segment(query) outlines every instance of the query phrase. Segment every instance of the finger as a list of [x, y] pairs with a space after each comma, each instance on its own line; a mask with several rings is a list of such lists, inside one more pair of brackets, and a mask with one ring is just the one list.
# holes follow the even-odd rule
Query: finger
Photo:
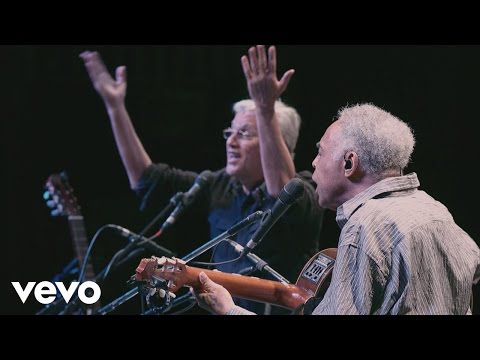
[[208, 293], [199, 293], [198, 296], [199, 300], [204, 303], [210, 305], [211, 301], [210, 302], [210, 297]]
[[249, 61], [247, 56], [242, 56], [241, 59], [242, 66], [244, 74], [247, 80], [252, 78], [252, 72], [250, 66]]
[[97, 52], [89, 52], [82, 58], [86, 59], [85, 64], [85, 65], [90, 76], [94, 80], [99, 78], [102, 73], [103, 73], [109, 76], [108, 70], [107, 69], [99, 53]]
[[93, 80], [94, 73], [93, 69], [94, 65], [92, 61], [92, 54], [94, 54], [90, 51], [85, 51], [81, 53], [80, 52], [79, 56], [84, 62], [84, 64], [89, 75]]
[[268, 69], [267, 58], [266, 54], [265, 47], [264, 45], [257, 45], [258, 63], [260, 72], [261, 71], [267, 71]]
[[212, 291], [215, 285], [215, 284], [202, 270], [199, 275], [200, 282], [202, 283], [203, 287], [207, 292]]
[[199, 275], [199, 279], [202, 285], [206, 285], [209, 281], [210, 280], [203, 270]]
[[249, 54], [250, 66], [253, 74], [257, 74], [258, 72], [258, 64], [255, 47], [251, 47], [248, 51]]
[[121, 66], [116, 68], [116, 83], [119, 85], [126, 83], [127, 77], [126, 66]]
[[276, 55], [276, 50], [275, 46], [271, 46], [269, 49], [268, 54], [269, 52], [269, 71], [273, 73], [274, 74], [276, 74], [277, 70]]
[[92, 53], [91, 52], [87, 50], [79, 54], [79, 57], [83, 59], [85, 61], [90, 57], [88, 56]]
[[295, 72], [295, 70], [291, 69], [292, 70], [288, 70], [283, 76], [280, 81], [280, 92], [283, 93], [287, 87], [291, 79]]

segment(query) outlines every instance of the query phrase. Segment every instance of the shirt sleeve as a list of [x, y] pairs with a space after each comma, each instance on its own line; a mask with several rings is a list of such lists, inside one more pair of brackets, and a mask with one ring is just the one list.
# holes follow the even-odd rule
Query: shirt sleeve
[[153, 206], [158, 206], [159, 203], [166, 203], [171, 196], [180, 191], [187, 191], [193, 184], [195, 179], [198, 174], [194, 172], [173, 168], [166, 164], [161, 163], [157, 164], [153, 164], [145, 170], [141, 177], [135, 190], [134, 190], [140, 199], [140, 210], [143, 211]]
[[381, 297], [386, 280], [386, 278], [377, 265], [372, 259], [354, 244], [346, 244], [338, 248], [337, 257], [334, 267], [331, 283], [326, 293], [324, 298], [314, 310], [312, 315], [367, 315], [372, 313]]
[[477, 285], [480, 280], [480, 259], [477, 264], [476, 272], [475, 273], [473, 283], [473, 284]]
[[236, 305], [230, 309], [225, 315], [256, 315], [256, 314], [243, 308], [239, 306]]

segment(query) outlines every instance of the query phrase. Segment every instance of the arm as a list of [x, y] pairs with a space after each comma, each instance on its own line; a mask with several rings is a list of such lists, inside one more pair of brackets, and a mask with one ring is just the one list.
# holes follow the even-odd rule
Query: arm
[[126, 73], [126, 66], [121, 66], [116, 69], [116, 79], [114, 80], [109, 73], [100, 56], [97, 52], [85, 51], [79, 55], [83, 60], [88, 73], [95, 89], [103, 99], [106, 108], [109, 116], [117, 147], [128, 176], [131, 188], [135, 189], [142, 174], [152, 163], [141, 142], [137, 135], [125, 106], [125, 99], [127, 86]]
[[202, 291], [195, 294], [195, 296], [200, 307], [215, 314], [222, 315], [255, 315], [254, 313], [235, 305], [229, 292], [222, 286], [214, 282], [202, 271], [199, 275], [199, 279], [202, 285]]
[[275, 102], [286, 89], [289, 82], [294, 73], [294, 70], [287, 71], [279, 81], [276, 74], [276, 51], [274, 46], [270, 47], [268, 51], [268, 62], [264, 45], [258, 45], [256, 49], [253, 47], [249, 49], [249, 57], [243, 56], [241, 60], [250, 96], [255, 103], [256, 107], [255, 113], [256, 115], [260, 146], [260, 151], [264, 176], [268, 192], [272, 197], [277, 197], [285, 184], [295, 176], [295, 168], [292, 157], [282, 137], [280, 127], [274, 109]]

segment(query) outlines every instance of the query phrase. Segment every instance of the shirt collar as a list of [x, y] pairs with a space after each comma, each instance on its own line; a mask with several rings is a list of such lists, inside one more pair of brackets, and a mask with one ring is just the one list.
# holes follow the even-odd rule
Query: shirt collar
[[268, 195], [267, 187], [266, 186], [266, 182], [263, 182], [258, 186], [252, 190], [250, 192], [248, 195], [244, 193], [242, 184], [236, 179], [232, 177], [229, 184], [231, 192], [236, 195], [241, 194], [245, 194], [245, 196], [252, 196], [252, 197], [255, 201], [256, 202], [260, 202], [264, 200]]
[[359, 208], [369, 200], [386, 193], [397, 192], [416, 189], [421, 185], [415, 172], [404, 176], [390, 177], [382, 180], [376, 183], [355, 196], [355, 197], [347, 201], [337, 208], [336, 223], [342, 228], [357, 209]]

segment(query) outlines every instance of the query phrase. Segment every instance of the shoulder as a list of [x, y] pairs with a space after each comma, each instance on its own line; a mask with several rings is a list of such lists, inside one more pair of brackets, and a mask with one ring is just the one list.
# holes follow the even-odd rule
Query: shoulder
[[300, 179], [303, 180], [306, 186], [306, 190], [313, 191], [315, 191], [316, 185], [312, 178], [312, 174], [310, 171], [304, 170], [305, 171], [300, 171], [295, 174], [295, 177]]
[[310, 182], [314, 184], [314, 183], [312, 179], [312, 174], [311, 172], [307, 170], [303, 170], [296, 173], [295, 177], [299, 178], [305, 181]]

